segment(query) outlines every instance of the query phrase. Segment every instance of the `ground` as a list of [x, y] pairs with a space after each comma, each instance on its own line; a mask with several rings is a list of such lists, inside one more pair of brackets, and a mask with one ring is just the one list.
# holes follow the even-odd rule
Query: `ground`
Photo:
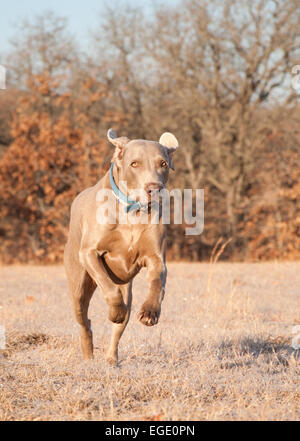
[[222, 263], [210, 264], [169, 263], [166, 293], [159, 324], [151, 328], [144, 326], [135, 318], [148, 290], [144, 271], [134, 281], [133, 311], [130, 322], [121, 340], [119, 354], [120, 362], [118, 368], [105, 364], [104, 356], [110, 335], [110, 323], [107, 318], [108, 309], [101, 293], [97, 289], [91, 302], [90, 313], [94, 335], [95, 359], [91, 362], [82, 361], [79, 346], [79, 330], [75, 322], [67, 292], [67, 285], [63, 267], [14, 266], [0, 267], [0, 324], [6, 329], [6, 348], [0, 351], [0, 420], [280, 420], [299, 420], [300, 410], [299, 352], [297, 348], [300, 320], [300, 263], [273, 263], [240, 264]]

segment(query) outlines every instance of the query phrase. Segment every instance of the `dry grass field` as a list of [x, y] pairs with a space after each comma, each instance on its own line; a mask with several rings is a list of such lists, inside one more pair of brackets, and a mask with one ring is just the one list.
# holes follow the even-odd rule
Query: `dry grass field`
[[273, 263], [257, 264], [232, 264], [228, 263], [204, 264], [170, 263], [166, 294], [159, 324], [151, 329], [141, 325], [135, 317], [145, 296], [147, 287], [144, 271], [134, 281], [133, 311], [130, 322], [121, 340], [119, 354], [120, 362], [118, 367], [107, 366], [104, 360], [104, 352], [110, 336], [110, 323], [107, 318], [107, 307], [101, 294], [97, 289], [91, 302], [90, 313], [94, 333], [95, 359], [91, 362], [82, 361], [79, 348], [79, 331], [72, 314], [63, 266], [44, 267], [14, 266], [0, 268], [0, 324], [5, 325], [7, 344], [5, 350], [0, 351], [0, 420], [299, 420], [300, 410], [299, 351], [292, 348], [293, 326], [300, 324], [300, 263]]

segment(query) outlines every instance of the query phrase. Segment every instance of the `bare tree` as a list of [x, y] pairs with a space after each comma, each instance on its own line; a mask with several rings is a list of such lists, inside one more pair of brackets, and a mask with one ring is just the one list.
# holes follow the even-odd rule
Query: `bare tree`
[[122, 9], [107, 6], [101, 17], [101, 21], [98, 30], [93, 33], [98, 63], [98, 78], [103, 82], [105, 82], [110, 91], [111, 97], [109, 105], [123, 114], [123, 122], [126, 126], [126, 134], [143, 138], [147, 138], [147, 128], [145, 122], [144, 110], [145, 100], [144, 100], [146, 84], [145, 79], [146, 75], [144, 63], [145, 57], [143, 43], [140, 37], [140, 32], [143, 20], [142, 10], [135, 8], [126, 7]]
[[281, 1], [257, 0], [252, 2], [231, 0], [224, 2], [187, 0], [174, 10], [158, 10], [154, 24], [150, 26], [146, 42], [147, 53], [161, 69], [157, 87], [156, 105], [165, 100], [164, 110], [169, 106], [168, 123], [175, 132], [179, 130], [184, 144], [183, 154], [187, 171], [186, 182], [195, 187], [208, 183], [215, 188], [225, 203], [227, 218], [228, 235], [236, 237], [238, 225], [243, 216], [243, 199], [250, 174], [255, 172], [254, 151], [262, 141], [263, 131], [255, 116], [259, 110], [278, 103], [289, 105], [297, 96], [287, 82], [293, 65], [300, 53], [300, 3], [296, 0], [285, 0]]
[[6, 63], [9, 76], [9, 84], [14, 85], [19, 88], [26, 88], [26, 79], [30, 76], [47, 72], [50, 76], [56, 74], [65, 75], [70, 69], [71, 65], [76, 63], [77, 55], [77, 50], [74, 37], [67, 31], [67, 19], [58, 16], [52, 12], [49, 11], [41, 15], [36, 16], [31, 20], [23, 20], [19, 25], [16, 34], [11, 41], [12, 48], [7, 58]]

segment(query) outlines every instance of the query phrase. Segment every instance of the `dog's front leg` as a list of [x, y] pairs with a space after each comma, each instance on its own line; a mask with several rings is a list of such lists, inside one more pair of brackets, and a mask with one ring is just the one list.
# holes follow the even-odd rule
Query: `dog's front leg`
[[147, 259], [147, 264], [146, 264], [148, 271], [147, 278], [149, 285], [149, 292], [148, 296], [146, 300], [142, 306], [140, 311], [138, 315], [139, 320], [144, 324], [148, 326], [152, 326], [157, 323], [160, 315], [161, 308], [161, 304], [164, 296], [166, 277], [167, 272], [164, 260], [158, 256]]
[[99, 254], [98, 250], [92, 247], [82, 247], [79, 253], [80, 257], [80, 261], [94, 281], [95, 281], [104, 295], [105, 299], [109, 306], [109, 319], [115, 323], [122, 323], [125, 319], [127, 312], [127, 308], [124, 302], [121, 290], [110, 278], [107, 273]]

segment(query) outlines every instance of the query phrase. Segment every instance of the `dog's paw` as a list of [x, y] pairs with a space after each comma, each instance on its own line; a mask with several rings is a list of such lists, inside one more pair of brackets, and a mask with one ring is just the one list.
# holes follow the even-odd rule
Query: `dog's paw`
[[147, 326], [153, 326], [158, 323], [159, 316], [160, 314], [160, 307], [156, 307], [150, 304], [145, 303], [141, 308], [140, 312], [138, 314], [138, 318], [141, 322], [142, 323]]
[[127, 308], [125, 304], [124, 303], [120, 305], [111, 305], [109, 309], [109, 314], [108, 316], [109, 320], [113, 322], [114, 323], [123, 323], [125, 319], [127, 312]]
[[107, 354], [105, 358], [107, 363], [108, 364], [113, 367], [117, 367], [118, 365], [118, 358], [115, 356], [114, 355], [112, 356], [108, 354]]

